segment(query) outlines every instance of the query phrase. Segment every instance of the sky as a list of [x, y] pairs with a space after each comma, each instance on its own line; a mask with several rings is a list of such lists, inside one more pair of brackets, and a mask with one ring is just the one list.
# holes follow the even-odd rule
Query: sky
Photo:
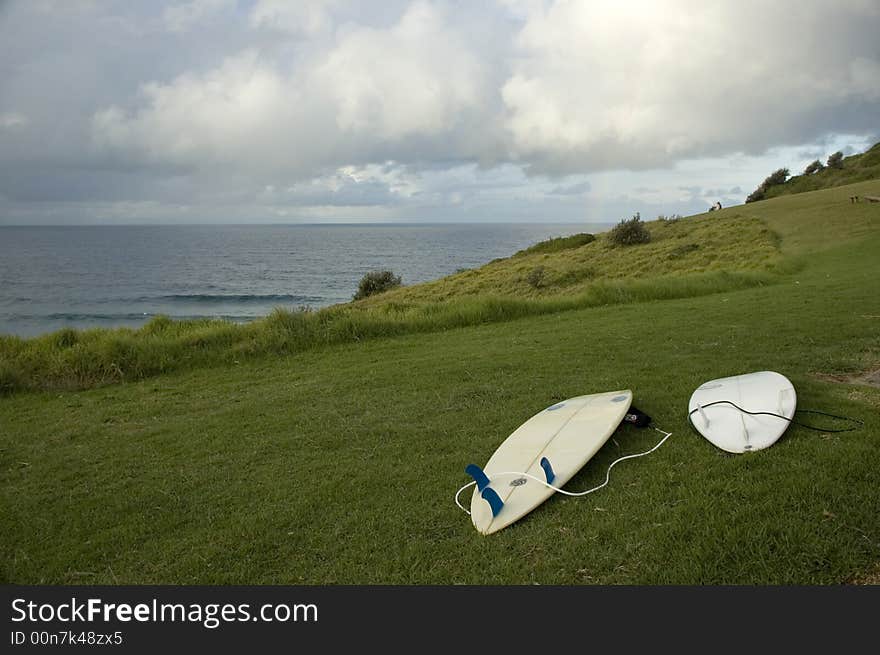
[[836, 151], [859, 153], [880, 139], [880, 5], [876, 0], [614, 0], [569, 1], [335, 0], [195, 0], [187, 2], [84, 0], [0, 0], [0, 224], [265, 223], [366, 222], [483, 222], [612, 223], [631, 217], [699, 213], [714, 204], [739, 205], [775, 168], [788, 167], [793, 174]]

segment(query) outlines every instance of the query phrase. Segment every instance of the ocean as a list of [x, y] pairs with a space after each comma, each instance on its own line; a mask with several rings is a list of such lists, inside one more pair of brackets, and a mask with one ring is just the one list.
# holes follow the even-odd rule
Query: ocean
[[0, 334], [34, 336], [69, 326], [77, 328], [139, 326], [160, 313], [177, 319], [211, 317], [244, 322], [266, 315], [276, 307], [297, 308], [307, 306], [315, 309], [351, 300], [363, 275], [372, 270], [392, 270], [406, 284], [428, 281], [507, 256], [541, 240], [584, 232], [601, 232], [612, 226], [601, 224], [375, 224], [141, 226], [0, 226]]

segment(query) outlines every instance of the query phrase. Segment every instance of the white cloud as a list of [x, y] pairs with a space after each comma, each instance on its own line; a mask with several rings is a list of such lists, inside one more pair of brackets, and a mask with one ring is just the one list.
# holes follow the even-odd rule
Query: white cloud
[[182, 4], [177, 4], [167, 7], [163, 12], [163, 19], [169, 31], [181, 33], [188, 31], [208, 18], [220, 12], [232, 10], [236, 4], [235, 0], [191, 0]]
[[294, 2], [287, 0], [258, 0], [250, 13], [250, 23], [253, 27], [273, 29], [293, 34], [312, 36], [331, 30], [335, 24], [334, 17], [334, 11], [344, 4], [342, 0], [302, 0]]
[[299, 100], [296, 88], [288, 84], [270, 63], [263, 61], [255, 51], [246, 51], [227, 59], [217, 68], [202, 75], [183, 74], [168, 84], [148, 83], [140, 90], [146, 106], [131, 115], [115, 105], [95, 113], [92, 132], [97, 147], [127, 152], [132, 157], [142, 156], [148, 160], [208, 168], [237, 161], [250, 164], [262, 153], [271, 156], [274, 146], [287, 140], [277, 132], [287, 121], [280, 122], [286, 109], [295, 111]]
[[453, 26], [447, 13], [427, 2], [415, 2], [388, 28], [348, 25], [315, 51], [286, 57], [252, 48], [227, 58], [222, 64], [201, 74], [185, 73], [167, 83], [151, 82], [141, 86], [141, 108], [131, 112], [114, 105], [95, 112], [92, 127], [93, 141], [99, 150], [123, 152], [130, 157], [157, 163], [165, 162], [205, 169], [219, 166], [267, 175], [306, 177], [347, 164], [362, 164], [389, 159], [428, 157], [479, 158], [479, 147], [492, 132], [485, 113], [491, 106], [492, 87], [485, 81], [486, 70], [469, 43]]
[[[812, 3], [806, 12], [803, 3], [785, 2], [766, 4], [718, 2], [597, 0], [593, 2], [556, 1], [549, 9], [532, 11], [518, 38], [519, 57], [503, 90], [513, 147], [519, 158], [541, 170], [599, 170], [607, 168], [641, 168], [669, 164], [679, 159], [740, 149], [761, 150], [774, 144], [797, 142], [810, 130], [822, 129], [818, 117], [845, 111], [849, 103], [877, 100], [877, 46], [866, 28], [877, 29], [880, 7], [862, 2]], [[835, 33], [833, 26], [848, 25], [849, 38]]]
[[[392, 22], [374, 25], [351, 19], [353, 6], [342, 0], [311, 0], [301, 3], [259, 0], [249, 12], [250, 27], [286, 33], [291, 48], [255, 45], [209, 69], [142, 85], [142, 106], [131, 112], [112, 105], [94, 114], [94, 143], [151, 161], [182, 164], [201, 169], [223, 166], [304, 179], [343, 166], [381, 161], [516, 162], [533, 173], [566, 174], [614, 169], [645, 169], [667, 166], [679, 160], [742, 151], [757, 153], [772, 146], [814, 140], [835, 129], [821, 123], [838, 120], [838, 131], [864, 127], [866, 113], [847, 111], [854, 104], [880, 101], [880, 66], [869, 35], [880, 23], [878, 6], [855, 0], [804, 7], [788, 1], [761, 7], [748, 3], [633, 0], [624, 4], [615, 0], [539, 2], [504, 0], [505, 23], [498, 14], [486, 21], [500, 30], [490, 38], [472, 27], [446, 3], [417, 0], [406, 5]], [[182, 29], [227, 6], [224, 0], [204, 0], [164, 10], [165, 19]]]
[[8, 112], [4, 113], [0, 113], [0, 128], [5, 129], [11, 129], [24, 126], [29, 122], [27, 117], [20, 113], [16, 112]]
[[338, 45], [327, 55], [326, 62], [314, 71], [314, 79], [327, 87], [336, 109], [337, 126], [347, 132], [372, 134], [375, 139], [397, 139], [415, 134], [429, 136], [449, 131], [456, 126], [461, 115], [478, 109], [487, 91], [480, 63], [470, 47], [449, 24], [443, 12], [427, 2], [415, 2], [391, 29], [351, 28], [340, 35]]

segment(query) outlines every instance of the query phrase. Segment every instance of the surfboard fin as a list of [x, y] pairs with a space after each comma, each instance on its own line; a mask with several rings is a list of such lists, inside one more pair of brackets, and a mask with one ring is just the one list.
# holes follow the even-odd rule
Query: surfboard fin
[[490, 487], [486, 487], [481, 491], [481, 495], [489, 504], [492, 511], [493, 517], [496, 517], [504, 506], [503, 502], [500, 498], [495, 490]]
[[477, 484], [478, 490], [482, 492], [489, 484], [490, 481], [482, 469], [478, 466], [474, 464], [468, 464], [464, 471], [473, 478]]
[[546, 457], [542, 457], [540, 461], [540, 465], [545, 472], [546, 480], [548, 484], [552, 484], [555, 477], [555, 473], [549, 461]]

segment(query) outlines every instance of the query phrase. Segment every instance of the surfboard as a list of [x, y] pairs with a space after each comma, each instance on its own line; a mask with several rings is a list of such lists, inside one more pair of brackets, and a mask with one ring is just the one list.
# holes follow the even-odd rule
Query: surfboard
[[[776, 442], [789, 426], [789, 419], [793, 418], [797, 402], [795, 389], [786, 377], [774, 371], [761, 371], [708, 381], [696, 389], [691, 396], [688, 407], [689, 417], [693, 426], [699, 433], [716, 446], [730, 453], [740, 453], [764, 449]], [[751, 415], [736, 408], [734, 404], [748, 412], [765, 412], [765, 414]], [[781, 418], [768, 414], [776, 414], [786, 418]]]
[[556, 492], [546, 485], [522, 475], [504, 475], [509, 472], [526, 473], [561, 488], [591, 459], [621, 423], [632, 402], [632, 393], [629, 389], [570, 398], [550, 406], [528, 419], [500, 444], [483, 469], [470, 464], [467, 471], [478, 481], [470, 504], [472, 522], [480, 533], [488, 535], [508, 526], [530, 512]]

